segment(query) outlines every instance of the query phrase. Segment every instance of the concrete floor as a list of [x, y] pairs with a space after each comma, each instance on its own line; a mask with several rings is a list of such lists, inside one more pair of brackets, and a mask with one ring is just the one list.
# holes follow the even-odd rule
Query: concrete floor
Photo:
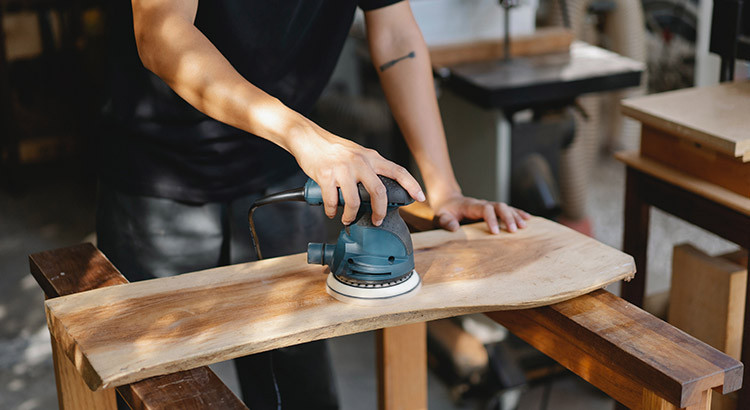
[[[52, 361], [42, 304], [42, 293], [28, 272], [27, 254], [38, 251], [66, 246], [90, 239], [94, 228], [94, 197], [95, 185], [92, 177], [73, 166], [50, 165], [29, 168], [23, 175], [26, 191], [14, 196], [0, 189], [0, 409], [34, 410], [56, 408], [56, 398]], [[369, 333], [332, 339], [331, 345], [343, 409], [375, 409], [375, 396], [373, 337]], [[672, 245], [688, 241], [713, 254], [734, 249], [731, 244], [656, 210], [651, 221], [649, 293], [668, 288]], [[621, 244], [624, 179], [624, 168], [610, 157], [601, 160], [595, 169], [588, 203], [596, 237], [605, 243], [618, 248]], [[612, 401], [573, 375], [555, 380], [549, 390], [549, 409], [607, 410], [612, 408]], [[476, 408], [475, 402], [459, 406], [452, 404], [447, 391], [437, 379], [430, 377], [430, 409], [463, 409]], [[523, 392], [518, 409], [540, 409], [544, 385]], [[214, 366], [231, 387], [236, 387], [232, 367], [225, 363]]]

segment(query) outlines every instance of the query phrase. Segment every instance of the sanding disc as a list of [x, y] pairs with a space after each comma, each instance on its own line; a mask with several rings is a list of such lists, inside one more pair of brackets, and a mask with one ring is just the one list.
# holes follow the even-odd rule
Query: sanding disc
[[341, 281], [335, 277], [332, 273], [328, 274], [326, 285], [327, 293], [336, 299], [344, 302], [363, 305], [379, 305], [393, 303], [415, 294], [421, 286], [421, 280], [416, 271], [412, 271], [412, 273], [408, 279], [395, 285], [376, 287], [360, 287], [351, 285]]

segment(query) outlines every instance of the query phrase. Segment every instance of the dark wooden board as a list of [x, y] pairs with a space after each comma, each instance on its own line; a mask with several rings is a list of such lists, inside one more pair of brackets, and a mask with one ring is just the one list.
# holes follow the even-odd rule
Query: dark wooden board
[[[741, 388], [743, 365], [732, 358], [604, 290], [598, 290], [588, 295], [544, 307], [510, 312], [495, 312], [487, 315], [535, 347], [599, 387], [631, 408], [640, 408], [643, 385], [681, 408], [700, 403], [703, 392], [719, 386], [725, 394]], [[575, 334], [574, 338], [563, 336]]]

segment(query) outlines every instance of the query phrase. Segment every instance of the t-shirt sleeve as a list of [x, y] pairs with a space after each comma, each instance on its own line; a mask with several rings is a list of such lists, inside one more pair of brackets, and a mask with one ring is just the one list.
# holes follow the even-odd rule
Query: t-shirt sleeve
[[359, 0], [358, 4], [361, 9], [365, 11], [373, 10], [387, 6], [401, 1], [403, 0]]

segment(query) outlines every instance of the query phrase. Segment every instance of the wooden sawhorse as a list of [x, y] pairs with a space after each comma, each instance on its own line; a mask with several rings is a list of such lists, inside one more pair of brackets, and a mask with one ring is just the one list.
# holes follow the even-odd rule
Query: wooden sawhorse
[[[492, 319], [626, 406], [636, 409], [709, 409], [712, 392], [729, 393], [739, 388], [742, 381], [742, 364], [602, 289], [545, 307], [485, 313]], [[115, 390], [133, 409], [184, 408], [245, 408], [242, 404], [206, 366], [147, 379], [113, 388], [91, 391], [78, 370], [88, 358], [79, 350], [52, 337], [59, 401], [63, 409], [115, 408]], [[409, 324], [378, 330], [379, 407], [383, 409], [423, 409], [427, 406], [426, 327], [417, 316]], [[30, 256], [31, 271], [49, 298], [126, 283], [128, 282], [93, 245], [84, 244], [68, 248], [38, 253]]]

